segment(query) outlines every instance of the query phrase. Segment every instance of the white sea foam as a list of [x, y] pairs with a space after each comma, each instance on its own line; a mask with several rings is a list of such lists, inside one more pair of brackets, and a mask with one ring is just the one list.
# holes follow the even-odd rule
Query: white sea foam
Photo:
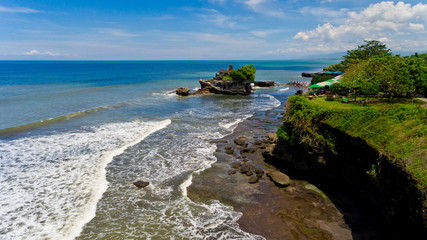
[[180, 185], [180, 187], [182, 194], [186, 199], [187, 197], [187, 189], [192, 183], [192, 179], [193, 175], [191, 173], [188, 178]]
[[107, 164], [116, 156], [124, 152], [129, 147], [141, 141], [149, 135], [169, 125], [171, 121], [165, 120], [158, 122], [134, 122], [107, 124], [97, 127], [89, 127], [75, 132], [0, 141], [0, 209], [0, 234], [6, 239], [72, 239], [78, 236], [83, 226], [95, 216], [96, 204], [108, 186], [105, 176]]
[[176, 94], [175, 90], [171, 89], [170, 90], [159, 92], [155, 92], [151, 94], [154, 96], [164, 96], [169, 97], [176, 96]]
[[254, 115], [251, 114], [247, 114], [249, 115], [244, 115], [243, 118], [239, 118], [233, 121], [224, 123], [225, 121], [220, 123], [220, 126], [228, 130], [234, 130], [235, 127], [237, 127], [237, 125], [245, 120], [250, 117]]
[[287, 87], [283, 89], [279, 89], [279, 91], [285, 91], [289, 90], [289, 87]]
[[259, 96], [264, 98], [268, 98], [269, 100], [265, 103], [263, 111], [264, 110], [268, 110], [277, 107], [281, 105], [281, 103], [278, 99], [273, 96], [269, 94], [260, 94]]

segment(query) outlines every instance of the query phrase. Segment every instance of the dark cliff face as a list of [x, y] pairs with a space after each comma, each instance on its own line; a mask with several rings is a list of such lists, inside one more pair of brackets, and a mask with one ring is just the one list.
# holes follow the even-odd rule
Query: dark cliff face
[[211, 79], [209, 80], [200, 80], [199, 82], [201, 86], [201, 90], [204, 91], [208, 91], [212, 93], [221, 94], [227, 94], [236, 95], [238, 94], [243, 95], [247, 95], [252, 93], [252, 89], [251, 85], [249, 81], [245, 82], [233, 81]]
[[[395, 164], [393, 160], [381, 155], [373, 148], [368, 145], [364, 140], [350, 136], [325, 124], [319, 124], [319, 131], [327, 134], [336, 142], [333, 150], [326, 146], [314, 148], [303, 143], [299, 138], [292, 143], [284, 140], [279, 141], [274, 148], [264, 153], [265, 158], [271, 163], [279, 167], [293, 178], [298, 178], [310, 181], [317, 185], [336, 199], [343, 197], [336, 203], [342, 206], [343, 214], [346, 215], [346, 208], [351, 205], [353, 201], [361, 204], [372, 216], [387, 233], [391, 238], [402, 237], [407, 240], [409, 236], [423, 235], [427, 237], [427, 206], [425, 193], [420, 192], [410, 175], [405, 171], [404, 167]], [[355, 220], [349, 217], [349, 226]], [[353, 223], [353, 227], [358, 228], [358, 223]], [[349, 199], [348, 203], [341, 199]], [[293, 131], [291, 126], [287, 131]]]

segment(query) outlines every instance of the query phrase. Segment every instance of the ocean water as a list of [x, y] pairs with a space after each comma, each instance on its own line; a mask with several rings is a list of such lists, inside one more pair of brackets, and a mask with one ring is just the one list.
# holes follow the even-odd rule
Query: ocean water
[[[235, 68], [252, 63], [257, 69], [256, 80], [272, 80], [282, 84], [291, 81], [309, 81], [300, 77], [301, 71], [318, 71], [332, 62], [328, 61], [0, 61], [0, 239], [264, 239], [240, 230], [237, 221], [242, 215], [231, 207], [215, 200], [204, 204], [190, 201], [186, 189], [191, 183], [192, 176], [207, 168], [217, 160], [213, 155], [216, 148], [210, 141], [230, 134], [237, 125], [255, 113], [277, 107], [294, 93], [293, 88], [279, 87], [271, 89], [257, 89], [252, 96], [232, 96], [202, 95], [187, 97], [175, 97], [174, 90], [179, 87], [199, 88], [198, 80], [212, 78], [216, 71], [233, 63]], [[138, 190], [131, 182], [142, 180], [150, 182], [150, 186]]]

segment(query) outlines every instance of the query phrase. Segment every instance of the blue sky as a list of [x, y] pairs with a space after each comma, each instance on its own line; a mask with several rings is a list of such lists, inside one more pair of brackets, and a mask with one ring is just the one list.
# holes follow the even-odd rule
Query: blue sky
[[0, 59], [89, 59], [98, 60], [199, 59], [289, 59], [323, 55], [354, 49], [366, 39], [381, 40], [394, 51], [410, 51], [425, 52], [427, 48], [427, 3], [419, 1], [315, 0], [311, 1], [299, 0], [172, 0], [158, 0], [154, 1], [138, 0], [105, 1], [93, 0], [0, 0]]

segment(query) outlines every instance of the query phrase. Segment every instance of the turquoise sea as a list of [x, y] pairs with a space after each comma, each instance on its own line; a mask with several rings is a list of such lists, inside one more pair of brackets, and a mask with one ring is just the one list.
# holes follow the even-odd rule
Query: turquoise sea
[[[209, 141], [229, 135], [237, 125], [255, 113], [282, 106], [287, 97], [295, 93], [295, 89], [280, 86], [270, 89], [259, 88], [251, 96], [234, 96], [200, 95], [188, 97], [177, 97], [173, 92], [177, 87], [199, 88], [199, 79], [211, 79], [219, 69], [226, 68], [231, 63], [237, 68], [246, 64], [254, 64], [257, 70], [256, 80], [272, 80], [282, 84], [291, 81], [310, 81], [300, 77], [302, 71], [311, 72], [318, 71], [334, 61], [300, 61], [0, 61], [0, 239], [264, 239], [240, 230], [237, 221], [242, 214], [217, 200], [204, 204], [193, 202], [186, 196], [186, 188], [191, 182], [191, 176], [209, 167], [216, 160], [213, 154], [216, 146]], [[150, 181], [148, 188], [138, 189], [131, 183], [137, 180]]]

